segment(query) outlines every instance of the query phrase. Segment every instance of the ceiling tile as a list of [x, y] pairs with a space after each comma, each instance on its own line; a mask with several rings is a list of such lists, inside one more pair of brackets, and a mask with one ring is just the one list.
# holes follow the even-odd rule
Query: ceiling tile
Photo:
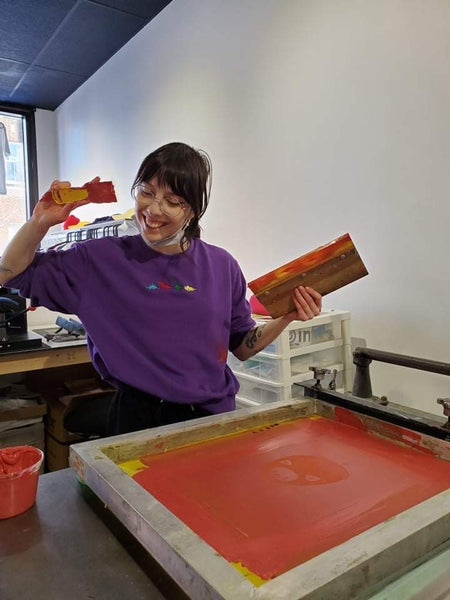
[[[40, 108], [55, 108], [123, 46], [172, 0], [0, 0], [0, 101], [19, 102]], [[11, 96], [16, 85], [21, 87]]]
[[44, 109], [53, 110], [72, 93], [84, 82], [84, 77], [34, 66], [27, 71], [15, 93], [10, 97], [10, 101], [28, 105], [37, 106]]
[[151, 19], [159, 13], [163, 8], [169, 4], [171, 0], [89, 0], [90, 2], [118, 9], [147, 19]]
[[76, 4], [76, 0], [0, 0], [0, 57], [27, 63], [31, 63], [72, 7]]
[[26, 71], [29, 65], [27, 64], [0, 58], [0, 101], [10, 101], [10, 95], [21, 78]]
[[91, 75], [145, 25], [146, 21], [142, 18], [89, 2], [79, 4], [52, 40], [52, 44], [48, 46], [38, 58], [36, 64], [40, 66], [85, 76]]

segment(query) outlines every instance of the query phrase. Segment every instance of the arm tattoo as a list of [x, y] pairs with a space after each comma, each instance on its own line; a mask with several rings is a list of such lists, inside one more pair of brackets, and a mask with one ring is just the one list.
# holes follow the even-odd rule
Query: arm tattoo
[[248, 332], [246, 336], [245, 341], [246, 346], [250, 349], [253, 349], [259, 338], [261, 337], [264, 326], [258, 326]]
[[11, 273], [12, 273], [12, 271], [9, 267], [2, 265], [0, 265], [0, 272]]

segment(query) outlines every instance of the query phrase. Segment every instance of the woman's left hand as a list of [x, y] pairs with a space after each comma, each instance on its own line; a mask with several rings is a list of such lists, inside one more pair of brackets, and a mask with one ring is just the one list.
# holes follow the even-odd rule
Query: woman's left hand
[[296, 320], [307, 321], [320, 314], [322, 306], [322, 295], [312, 288], [300, 286], [295, 288], [293, 294], [293, 301], [296, 309], [287, 315], [292, 320]]

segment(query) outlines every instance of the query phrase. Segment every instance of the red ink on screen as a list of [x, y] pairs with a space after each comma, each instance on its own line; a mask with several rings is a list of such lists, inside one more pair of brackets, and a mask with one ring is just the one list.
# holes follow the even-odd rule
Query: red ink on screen
[[213, 440], [157, 455], [140, 458], [148, 467], [133, 478], [230, 562], [241, 564], [264, 579], [270, 579], [386, 520], [450, 487], [450, 464], [417, 450], [401, 446], [352, 426], [322, 418], [311, 418], [282, 424], [225, 438]]

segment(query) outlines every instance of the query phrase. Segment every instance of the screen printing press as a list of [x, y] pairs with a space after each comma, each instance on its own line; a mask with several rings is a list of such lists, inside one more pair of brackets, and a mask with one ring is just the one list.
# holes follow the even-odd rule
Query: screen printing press
[[[72, 445], [71, 465], [81, 479], [191, 599], [260, 600], [344, 600], [370, 598], [441, 600], [450, 597], [449, 543], [450, 535], [450, 405], [447, 399], [438, 400], [444, 410], [443, 418], [391, 405], [372, 396], [368, 366], [373, 359], [423, 370], [450, 375], [450, 364], [359, 348], [354, 355], [357, 368], [353, 393], [339, 394], [325, 380], [326, 370], [315, 369], [313, 381], [302, 384], [306, 397], [295, 401], [275, 403], [173, 425]], [[415, 578], [397, 595], [382, 595], [388, 584], [413, 572]], [[417, 570], [430, 564], [427, 574], [417, 575]]]

